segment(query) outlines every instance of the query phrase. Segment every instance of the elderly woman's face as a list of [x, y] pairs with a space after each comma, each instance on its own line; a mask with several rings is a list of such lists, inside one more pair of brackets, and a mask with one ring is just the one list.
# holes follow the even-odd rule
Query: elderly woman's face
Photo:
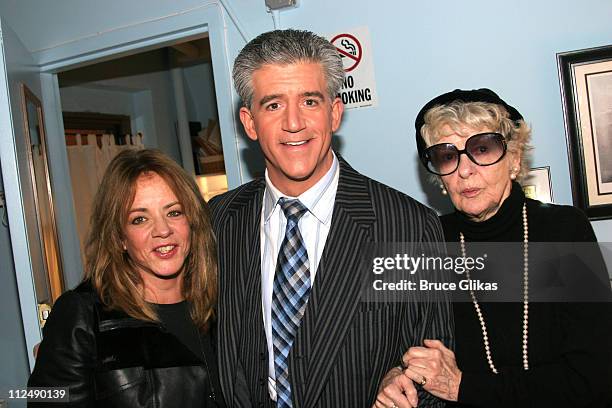
[[135, 197], [128, 211], [127, 221], [124, 227], [124, 237], [123, 244], [142, 277], [146, 287], [153, 289], [163, 282], [166, 288], [169, 284], [181, 285], [182, 281], [182, 268], [190, 249], [190, 226], [177, 197], [165, 180], [156, 173], [148, 173], [142, 175], [137, 179]]
[[[503, 159], [497, 163], [489, 166], [480, 166], [470, 160], [465, 154], [461, 155], [459, 165], [456, 171], [448, 175], [441, 177], [447, 191], [456, 209], [465, 214], [474, 221], [484, 221], [495, 214], [503, 202], [510, 194], [512, 183], [510, 176], [512, 169], [519, 167], [520, 161], [510, 153], [506, 153]], [[455, 131], [449, 125], [443, 125], [438, 132], [440, 136], [436, 143], [452, 143], [460, 150], [464, 149], [466, 140], [471, 136], [479, 133], [494, 132], [494, 129], [483, 128], [479, 129], [466, 126]]]

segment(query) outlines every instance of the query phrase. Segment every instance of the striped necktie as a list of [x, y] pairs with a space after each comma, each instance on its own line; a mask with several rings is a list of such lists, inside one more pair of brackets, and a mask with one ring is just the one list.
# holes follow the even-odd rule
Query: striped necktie
[[283, 408], [292, 407], [291, 390], [288, 368], [288, 357], [294, 338], [304, 313], [311, 287], [309, 264], [306, 248], [298, 226], [299, 219], [309, 210], [297, 199], [288, 199], [283, 197], [279, 199], [279, 203], [287, 219], [285, 235], [279, 252], [273, 285], [272, 304], [272, 331], [277, 398], [277, 408]]

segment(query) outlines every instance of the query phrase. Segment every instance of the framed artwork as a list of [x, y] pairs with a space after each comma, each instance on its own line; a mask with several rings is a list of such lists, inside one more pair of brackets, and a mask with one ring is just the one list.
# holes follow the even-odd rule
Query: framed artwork
[[557, 54], [558, 65], [563, 107], [574, 205], [584, 210], [591, 219], [601, 219], [612, 218], [612, 46], [594, 48]]
[[550, 174], [550, 166], [544, 166], [530, 169], [529, 173], [522, 182], [522, 187], [526, 197], [540, 201], [544, 203], [552, 203], [553, 199], [552, 186]]

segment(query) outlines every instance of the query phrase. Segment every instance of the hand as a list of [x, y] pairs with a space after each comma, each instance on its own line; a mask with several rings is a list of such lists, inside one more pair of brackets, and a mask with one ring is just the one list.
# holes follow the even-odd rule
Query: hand
[[403, 361], [407, 368], [404, 372], [404, 374], [420, 385], [425, 380], [423, 388], [435, 396], [450, 401], [457, 401], [462, 374], [456, 363], [455, 355], [451, 350], [445, 347], [443, 343], [437, 340], [424, 340], [425, 347], [412, 347], [403, 355]]
[[393, 407], [402, 408], [410, 408], [417, 407], [418, 403], [417, 391], [411, 379], [404, 375], [399, 367], [395, 367], [389, 371], [380, 384], [376, 401], [372, 408], [389, 408]]

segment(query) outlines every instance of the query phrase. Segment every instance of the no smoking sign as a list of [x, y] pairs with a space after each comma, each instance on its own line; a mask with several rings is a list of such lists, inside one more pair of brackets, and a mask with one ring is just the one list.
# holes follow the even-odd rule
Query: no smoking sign
[[377, 106], [377, 98], [372, 55], [369, 32], [367, 27], [359, 27], [326, 36], [334, 46], [341, 57], [344, 71], [346, 73], [343, 85], [338, 95], [347, 109], [354, 108]]
[[358, 39], [353, 35], [345, 33], [346, 34], [340, 34], [332, 38], [331, 42], [337, 49], [342, 59], [345, 72], [349, 72], [355, 69], [360, 63], [363, 53], [361, 45]]

